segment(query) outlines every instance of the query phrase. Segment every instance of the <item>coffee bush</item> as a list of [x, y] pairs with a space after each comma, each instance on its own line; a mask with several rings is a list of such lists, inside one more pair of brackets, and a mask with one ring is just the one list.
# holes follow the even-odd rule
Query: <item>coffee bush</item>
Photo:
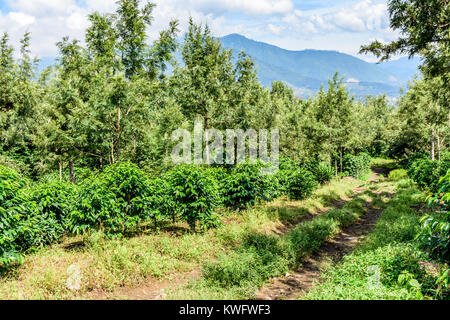
[[249, 164], [247, 163], [238, 165], [233, 169], [224, 182], [224, 188], [225, 192], [224, 197], [224, 204], [228, 207], [237, 209], [254, 205], [259, 201], [271, 201], [279, 195], [279, 182], [277, 176], [264, 173], [263, 170], [263, 165], [259, 163], [255, 164]]
[[166, 176], [169, 182], [175, 204], [179, 209], [181, 213], [181, 217], [188, 223], [192, 230], [196, 230], [196, 224], [199, 223], [201, 227], [211, 227], [219, 224], [219, 220], [214, 217], [213, 212], [220, 204], [218, 187], [218, 183], [215, 178], [211, 175], [207, 169], [192, 165], [181, 165], [172, 169]]
[[313, 174], [305, 169], [298, 169], [292, 173], [289, 177], [287, 186], [288, 186], [287, 192], [290, 198], [297, 200], [301, 200], [311, 196], [312, 192], [317, 188], [317, 183]]

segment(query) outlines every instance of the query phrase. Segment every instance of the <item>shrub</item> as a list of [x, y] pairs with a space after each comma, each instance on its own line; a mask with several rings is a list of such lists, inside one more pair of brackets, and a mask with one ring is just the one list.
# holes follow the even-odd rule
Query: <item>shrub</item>
[[69, 227], [72, 232], [76, 234], [80, 234], [92, 229], [99, 229], [109, 234], [120, 233], [125, 232], [125, 215], [122, 209], [121, 203], [117, 198], [115, 194], [102, 179], [97, 177], [88, 179], [81, 184], [79, 189], [75, 198], [75, 207], [69, 216]]
[[12, 264], [22, 262], [22, 253], [33, 251], [39, 247], [51, 243], [60, 238], [62, 234], [66, 231], [66, 218], [72, 207], [73, 186], [55, 182], [48, 184], [35, 185], [24, 189], [26, 182], [14, 171], [0, 166], [0, 198], [2, 199], [0, 207], [0, 266], [7, 267]]
[[23, 200], [19, 194], [20, 190], [24, 187], [26, 182], [18, 173], [13, 170], [0, 165], [0, 268], [8, 267], [11, 264], [23, 261], [19, 252], [20, 249], [16, 241], [21, 237], [28, 227], [23, 222], [24, 218], [29, 215], [29, 208], [23, 205]]
[[347, 173], [348, 175], [356, 178], [360, 178], [365, 173], [370, 170], [370, 165], [371, 161], [369, 155], [365, 153], [362, 153], [356, 156], [349, 154], [345, 155], [343, 159], [343, 171]]
[[223, 167], [209, 167], [208, 170], [209, 174], [217, 181], [218, 185], [219, 198], [221, 202], [220, 205], [224, 205], [224, 198], [226, 194], [225, 184], [229, 174], [227, 169]]
[[176, 167], [169, 172], [167, 176], [173, 194], [175, 205], [180, 209], [183, 219], [188, 222], [192, 230], [195, 230], [197, 221], [203, 227], [208, 227], [215, 226], [220, 222], [213, 216], [213, 211], [220, 204], [218, 184], [215, 178], [210, 174], [208, 170], [192, 165], [183, 165]]
[[279, 183], [276, 175], [267, 175], [262, 172], [262, 166], [259, 162], [258, 164], [240, 164], [235, 167], [224, 181], [224, 203], [226, 206], [238, 209], [253, 205], [261, 200], [270, 201], [279, 195]]
[[438, 187], [439, 179], [446, 174], [450, 167], [450, 161], [433, 161], [429, 159], [423, 159], [421, 158], [412, 163], [408, 171], [408, 174], [414, 182], [416, 182], [419, 187], [424, 189], [428, 189], [433, 192], [438, 192]]
[[286, 195], [287, 193], [287, 189], [288, 179], [291, 174], [296, 170], [300, 168], [300, 165], [290, 158], [280, 157], [278, 170], [275, 175], [279, 185], [278, 191], [280, 195]]
[[404, 169], [398, 169], [390, 171], [389, 176], [388, 174], [388, 179], [391, 181], [398, 181], [403, 179], [408, 178], [408, 174], [406, 170]]
[[301, 168], [310, 172], [314, 174], [312, 175], [316, 175], [316, 173], [320, 165], [320, 162], [317, 160], [313, 159], [305, 162], [301, 167]]
[[17, 196], [19, 190], [25, 186], [26, 180], [21, 177], [16, 171], [0, 165], [0, 205], [2, 204], [4, 205], [13, 198]]
[[37, 204], [37, 209], [42, 216], [52, 216], [60, 223], [64, 224], [67, 217], [73, 208], [74, 203], [73, 203], [76, 192], [76, 187], [71, 184], [55, 180], [48, 183], [42, 184], [38, 184], [29, 189], [29, 199]]
[[421, 230], [417, 238], [428, 251], [430, 251], [433, 256], [438, 257], [445, 261], [450, 260], [450, 180], [450, 170], [445, 174], [447, 175], [440, 179], [438, 192], [434, 196], [430, 197], [429, 202], [430, 207], [437, 209], [435, 213], [427, 215], [421, 218]]
[[281, 170], [290, 171], [294, 171], [300, 167], [298, 163], [293, 160], [289, 158], [284, 157], [280, 157], [279, 162], [279, 169]]
[[320, 164], [317, 168], [314, 174], [316, 181], [320, 184], [324, 184], [332, 180], [334, 176], [334, 174], [333, 169], [329, 166], [325, 164]]
[[121, 162], [107, 168], [101, 177], [105, 182], [107, 186], [116, 196], [120, 202], [126, 216], [138, 216], [143, 217], [145, 214], [144, 209], [137, 203], [141, 203], [141, 198], [146, 197], [149, 193], [149, 177], [135, 165], [129, 162]]
[[431, 157], [431, 155], [427, 152], [423, 151], [419, 151], [411, 155], [406, 159], [406, 163], [404, 165], [405, 169], [410, 169], [414, 162], [415, 162], [422, 159], [430, 159]]
[[149, 213], [147, 201], [151, 195], [150, 182], [147, 176], [136, 166], [127, 162], [122, 162], [109, 167], [99, 176], [86, 179], [80, 186], [76, 199], [75, 209], [70, 215], [70, 226], [73, 233], [82, 233], [92, 228], [101, 229], [110, 234], [122, 234], [127, 231], [135, 229], [139, 223], [146, 219]]
[[288, 179], [288, 188], [287, 192], [290, 198], [297, 200], [305, 199], [310, 196], [317, 186], [317, 182], [316, 182], [312, 173], [304, 169], [298, 169], [291, 174]]
[[323, 184], [330, 181], [333, 177], [334, 176], [334, 172], [332, 168], [326, 164], [322, 163], [321, 163], [317, 160], [313, 159], [315, 160], [310, 160], [304, 163], [301, 167], [303, 169], [308, 171], [312, 173], [315, 179], [319, 184]]
[[22, 162], [9, 157], [7, 155], [1, 154], [0, 155], [0, 166], [3, 166], [13, 170], [19, 173], [24, 175], [28, 173], [29, 169], [26, 164]]
[[442, 152], [440, 156], [440, 160], [443, 161], [450, 161], [450, 151], [445, 151], [447, 152]]
[[68, 219], [70, 213], [73, 209], [74, 203], [73, 203], [76, 192], [76, 187], [70, 184], [57, 181], [43, 184], [38, 184], [27, 189], [23, 190], [23, 205], [31, 208], [27, 223], [31, 224], [29, 230], [24, 234], [22, 247], [33, 248], [41, 247], [57, 240], [67, 231]]
[[149, 191], [147, 195], [139, 198], [136, 202], [138, 205], [142, 207], [145, 213], [145, 219], [154, 221], [156, 228], [158, 219], [171, 218], [175, 222], [177, 217], [179, 213], [179, 208], [177, 207], [169, 181], [164, 177], [162, 178], [157, 178], [153, 180], [149, 183]]

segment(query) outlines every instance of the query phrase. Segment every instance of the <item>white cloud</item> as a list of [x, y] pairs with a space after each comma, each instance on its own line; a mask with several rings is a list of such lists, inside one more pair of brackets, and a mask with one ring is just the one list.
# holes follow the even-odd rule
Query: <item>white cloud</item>
[[268, 23], [267, 28], [269, 31], [270, 32], [276, 35], [280, 35], [284, 29], [284, 27], [279, 25], [269, 24]]
[[344, 29], [355, 32], [360, 32], [364, 31], [366, 27], [365, 24], [362, 19], [352, 12], [343, 11], [336, 14], [333, 18], [334, 23], [338, 26]]
[[34, 16], [30, 15], [20, 12], [10, 12], [7, 16], [11, 21], [13, 23], [19, 28], [28, 26], [34, 23], [36, 20]]
[[86, 6], [93, 11], [106, 12], [113, 12], [116, 7], [116, 1], [112, 0], [85, 0]]
[[189, 8], [199, 10], [204, 13], [217, 12], [217, 13], [232, 12], [238, 12], [253, 15], [262, 15], [281, 14], [289, 12], [294, 9], [294, 5], [291, 0], [226, 0], [228, 1], [220, 0], [190, 0], [186, 1], [178, 1], [187, 4]]
[[329, 19], [337, 26], [345, 30], [356, 32], [383, 30], [389, 28], [389, 20], [387, 10], [387, 5], [383, 3], [375, 3], [371, 0], [365, 0], [355, 4], [350, 9], [346, 8], [342, 9], [335, 14], [330, 16]]
[[87, 14], [88, 13], [83, 10], [79, 10], [75, 12], [74, 12], [67, 18], [66, 23], [67, 27], [72, 30], [78, 30], [82, 31], [87, 30], [85, 29], [89, 27], [89, 22], [87, 18]]
[[15, 10], [34, 15], [38, 16], [52, 14], [61, 14], [69, 11], [76, 7], [76, 2], [73, 0], [17, 0], [6, 0], [10, 8]]

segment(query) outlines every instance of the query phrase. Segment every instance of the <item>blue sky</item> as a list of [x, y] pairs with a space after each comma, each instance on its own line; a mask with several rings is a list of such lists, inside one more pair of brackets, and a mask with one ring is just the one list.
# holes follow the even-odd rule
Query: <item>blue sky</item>
[[[184, 31], [190, 15], [198, 22], [208, 23], [216, 36], [223, 36], [232, 33], [239, 33], [255, 40], [267, 42], [290, 50], [317, 49], [336, 50], [357, 56], [360, 45], [376, 39], [383, 41], [391, 41], [398, 35], [390, 30], [386, 1], [382, 0], [153, 0], [158, 5], [154, 12], [155, 20], [150, 30], [151, 40], [158, 35], [159, 31], [166, 28], [171, 18], [178, 18]], [[13, 42], [17, 43], [23, 33], [27, 30], [32, 32], [32, 50], [39, 57], [52, 56], [56, 54], [55, 43], [65, 35], [82, 40], [84, 31], [88, 24], [85, 16], [92, 11], [113, 12], [116, 0], [0, 0], [0, 32], [8, 31]], [[374, 61], [372, 56], [360, 56], [364, 59]]]

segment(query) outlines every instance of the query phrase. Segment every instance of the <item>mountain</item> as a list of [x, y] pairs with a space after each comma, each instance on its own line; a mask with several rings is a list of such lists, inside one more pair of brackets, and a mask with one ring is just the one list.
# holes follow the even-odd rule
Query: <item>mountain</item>
[[381, 68], [388, 72], [392, 74], [400, 81], [404, 83], [414, 78], [414, 76], [419, 74], [419, 67], [422, 63], [422, 59], [414, 57], [412, 58], [405, 57], [397, 60], [389, 61], [378, 64]]
[[346, 79], [349, 90], [358, 97], [369, 95], [386, 94], [390, 97], [395, 98], [400, 94], [400, 87], [405, 85], [406, 81], [412, 78], [417, 71], [417, 66], [421, 62], [417, 59], [413, 60], [402, 59], [381, 64], [369, 63], [353, 56], [335, 51], [313, 50], [292, 51], [283, 49], [269, 44], [252, 40], [238, 34], [231, 34], [219, 39], [224, 47], [233, 50], [234, 55], [243, 50], [254, 59], [258, 72], [259, 79], [263, 85], [270, 86], [272, 82], [278, 80], [285, 81], [293, 87], [298, 95], [305, 96], [317, 92], [322, 84], [326, 85], [328, 80], [336, 71]]
[[[252, 40], [238, 34], [231, 34], [219, 39], [225, 48], [232, 49], [235, 60], [238, 53], [243, 50], [254, 59], [257, 69], [259, 79], [263, 85], [270, 86], [273, 81], [283, 81], [292, 86], [297, 96], [306, 97], [317, 92], [323, 84], [326, 88], [328, 79], [332, 77], [336, 71], [346, 79], [346, 85], [352, 94], [361, 99], [367, 95], [385, 94], [392, 99], [399, 97], [401, 87], [406, 87], [407, 81], [413, 79], [414, 75], [418, 73], [418, 67], [421, 63], [420, 58], [401, 58], [397, 60], [385, 62], [379, 64], [366, 62], [356, 57], [336, 51], [312, 50], [293, 51], [284, 49], [265, 43]], [[55, 62], [55, 57], [43, 57], [38, 66], [39, 71]], [[177, 51], [176, 58], [182, 65], [181, 52]], [[173, 69], [169, 67], [167, 73]]]

